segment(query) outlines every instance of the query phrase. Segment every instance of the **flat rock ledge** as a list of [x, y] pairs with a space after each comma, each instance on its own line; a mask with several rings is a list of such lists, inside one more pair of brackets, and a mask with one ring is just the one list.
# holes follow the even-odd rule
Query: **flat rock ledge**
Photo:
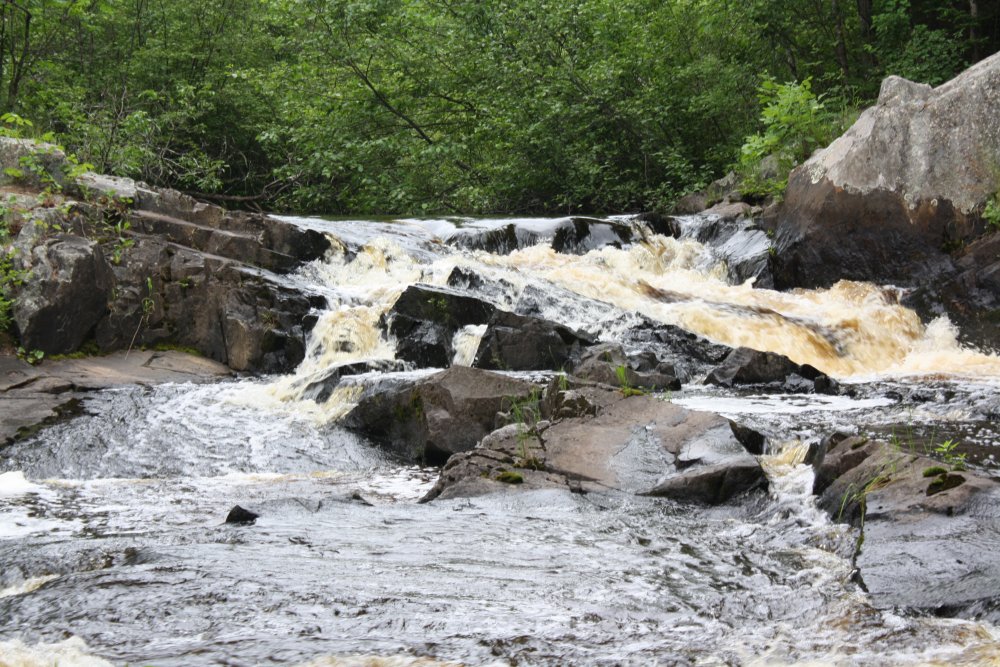
[[719, 415], [688, 410], [649, 395], [629, 395], [605, 386], [581, 384], [565, 388], [553, 380], [533, 405], [517, 411], [519, 419], [509, 412], [497, 415], [497, 427], [468, 450], [450, 456], [436, 484], [422, 501], [474, 496], [527, 489], [558, 488], [580, 493], [619, 492], [666, 497], [683, 502], [712, 505], [731, 502], [747, 494], [768, 490], [768, 481], [756, 458], [748, 452], [735, 436], [729, 421]]
[[0, 354], [0, 447], [30, 433], [41, 426], [74, 413], [81, 398], [91, 391], [134, 384], [151, 385], [175, 382], [212, 382], [231, 376], [229, 368], [212, 360], [178, 351], [154, 351], [135, 350], [108, 355], [71, 359], [47, 360], [35, 367], [13, 356]]

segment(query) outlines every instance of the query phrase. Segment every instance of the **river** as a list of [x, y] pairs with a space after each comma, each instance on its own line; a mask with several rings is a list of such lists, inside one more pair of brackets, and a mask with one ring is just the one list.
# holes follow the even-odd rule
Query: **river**
[[[310, 336], [306, 358], [293, 375], [197, 385], [130, 386], [92, 394], [80, 415], [0, 450], [0, 665], [33, 665], [751, 665], [1000, 664], [1000, 629], [986, 621], [931, 618], [876, 608], [856, 583], [847, 551], [855, 535], [814, 508], [810, 468], [800, 463], [808, 443], [835, 429], [892, 434], [925, 441], [954, 436], [975, 444], [973, 466], [1000, 476], [998, 427], [987, 415], [1000, 399], [1000, 358], [959, 345], [955, 329], [944, 317], [924, 326], [892, 288], [844, 281], [827, 290], [782, 293], [731, 283], [717, 253], [697, 241], [645, 234], [641, 241], [558, 254], [547, 241], [561, 220], [290, 220], [334, 237], [334, 252], [290, 277], [301, 289], [325, 295], [329, 303]], [[782, 353], [836, 377], [853, 395], [758, 395], [687, 384], [664, 399], [744, 420], [767, 432], [775, 445], [763, 462], [773, 484], [769, 499], [743, 505], [699, 510], [665, 500], [610, 493], [582, 495], [543, 491], [416, 504], [436, 480], [436, 470], [402, 465], [338, 424], [369, 375], [346, 383], [321, 405], [302, 396], [309, 384], [337, 362], [394, 359], [394, 344], [383, 336], [378, 320], [409, 284], [444, 284], [458, 267], [486, 279], [469, 291], [507, 310], [529, 306], [534, 313], [614, 342], [641, 318], [680, 326], [716, 341]], [[493, 253], [461, 240], [515, 224], [518, 250]], [[483, 331], [471, 326], [456, 337], [456, 363], [468, 363]], [[237, 503], [261, 513], [253, 526], [225, 525], [226, 512]]]

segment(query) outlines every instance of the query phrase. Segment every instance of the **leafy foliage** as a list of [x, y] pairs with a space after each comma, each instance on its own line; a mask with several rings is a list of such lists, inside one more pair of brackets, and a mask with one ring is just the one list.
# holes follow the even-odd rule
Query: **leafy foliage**
[[[248, 205], [333, 213], [558, 212], [645, 209], [666, 206], [681, 193], [708, 182], [750, 146], [747, 161], [773, 153], [784, 164], [801, 159], [802, 150], [827, 139], [819, 126], [838, 113], [873, 100], [882, 76], [894, 73], [936, 83], [1000, 47], [1000, 8], [993, 4], [915, 0], [676, 0], [273, 0], [175, 0], [156, 4], [131, 0], [25, 0], [0, 6], [0, 113], [29, 116], [97, 169]], [[755, 95], [762, 73], [775, 94]], [[758, 116], [762, 106], [779, 117]]]

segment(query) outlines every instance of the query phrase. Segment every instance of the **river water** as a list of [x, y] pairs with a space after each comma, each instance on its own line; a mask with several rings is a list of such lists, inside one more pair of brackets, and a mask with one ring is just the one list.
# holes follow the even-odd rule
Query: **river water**
[[[817, 511], [810, 496], [811, 469], [800, 463], [808, 443], [835, 429], [904, 435], [913, 439], [960, 437], [976, 445], [975, 465], [996, 475], [1000, 358], [961, 347], [946, 319], [923, 325], [886, 287], [844, 282], [829, 290], [779, 293], [727, 282], [727, 268], [713, 250], [694, 241], [644, 234], [641, 242], [571, 254], [553, 252], [548, 240], [559, 220], [516, 220], [520, 248], [506, 254], [476, 250], [468, 239], [512, 221], [463, 220], [336, 221], [294, 219], [335, 237], [335, 251], [291, 277], [304, 289], [325, 295], [330, 305], [311, 335], [306, 359], [293, 375], [201, 385], [127, 387], [95, 393], [84, 404], [83, 414], [0, 451], [0, 665], [674, 665], [757, 665], [1000, 664], [1000, 629], [984, 621], [927, 618], [875, 607], [853, 581], [847, 553], [856, 536]], [[393, 359], [394, 345], [382, 335], [377, 321], [407, 285], [419, 282], [444, 285], [456, 266], [485, 278], [475, 294], [509, 310], [530, 302], [532, 312], [614, 341], [642, 318], [675, 324], [720, 342], [780, 352], [838, 377], [854, 396], [756, 395], [701, 387], [693, 382], [666, 398], [691, 408], [717, 411], [755, 425], [769, 435], [773, 451], [762, 460], [772, 480], [772, 496], [747, 506], [698, 510], [661, 499], [548, 491], [416, 504], [437, 478], [435, 470], [404, 466], [337, 424], [370, 376], [349, 381], [322, 405], [302, 397], [308, 384], [337, 362]], [[483, 329], [470, 327], [456, 338], [456, 363], [469, 363]], [[225, 514], [236, 503], [261, 513], [253, 526], [226, 525]]]

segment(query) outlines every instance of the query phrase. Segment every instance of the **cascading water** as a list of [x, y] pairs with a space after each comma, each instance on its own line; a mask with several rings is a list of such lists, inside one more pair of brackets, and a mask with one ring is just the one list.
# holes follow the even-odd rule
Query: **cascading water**
[[[85, 403], [85, 413], [0, 451], [0, 663], [75, 665], [113, 663], [168, 665], [228, 664], [419, 665], [451, 660], [469, 664], [998, 664], [998, 631], [987, 623], [919, 618], [874, 609], [854, 583], [842, 548], [854, 535], [824, 518], [810, 497], [809, 468], [801, 464], [805, 441], [835, 427], [899, 422], [899, 409], [881, 394], [828, 397], [745, 396], [689, 385], [671, 400], [765, 425], [777, 447], [762, 461], [775, 483], [768, 503], [694, 512], [668, 501], [614, 494], [581, 496], [545, 491], [416, 505], [437, 472], [399, 465], [337, 423], [378, 370], [346, 378], [321, 402], [309, 394], [336, 364], [363, 362], [401, 373], [379, 321], [409, 284], [445, 285], [456, 268], [483, 278], [470, 292], [506, 310], [528, 307], [536, 314], [613, 342], [643, 318], [681, 326], [718, 342], [780, 352], [850, 382], [860, 377], [950, 392], [952, 408], [915, 418], [956, 425], [975, 423], [979, 401], [1000, 395], [1000, 358], [959, 346], [946, 319], [923, 326], [890, 289], [845, 281], [828, 290], [779, 293], [726, 282], [727, 267], [698, 242], [645, 234], [640, 242], [574, 254], [555, 253], [548, 241], [559, 220], [517, 221], [516, 250], [503, 255], [472, 249], [461, 234], [502, 228], [511, 221], [332, 222], [299, 219], [338, 240], [328, 259], [305, 267], [293, 278], [330, 302], [311, 334], [305, 359], [293, 375], [200, 386], [131, 387], [98, 393]], [[471, 364], [484, 327], [470, 325], [454, 336], [455, 364]], [[235, 504], [254, 507], [262, 515], [251, 528], [223, 525], [224, 514]]]

